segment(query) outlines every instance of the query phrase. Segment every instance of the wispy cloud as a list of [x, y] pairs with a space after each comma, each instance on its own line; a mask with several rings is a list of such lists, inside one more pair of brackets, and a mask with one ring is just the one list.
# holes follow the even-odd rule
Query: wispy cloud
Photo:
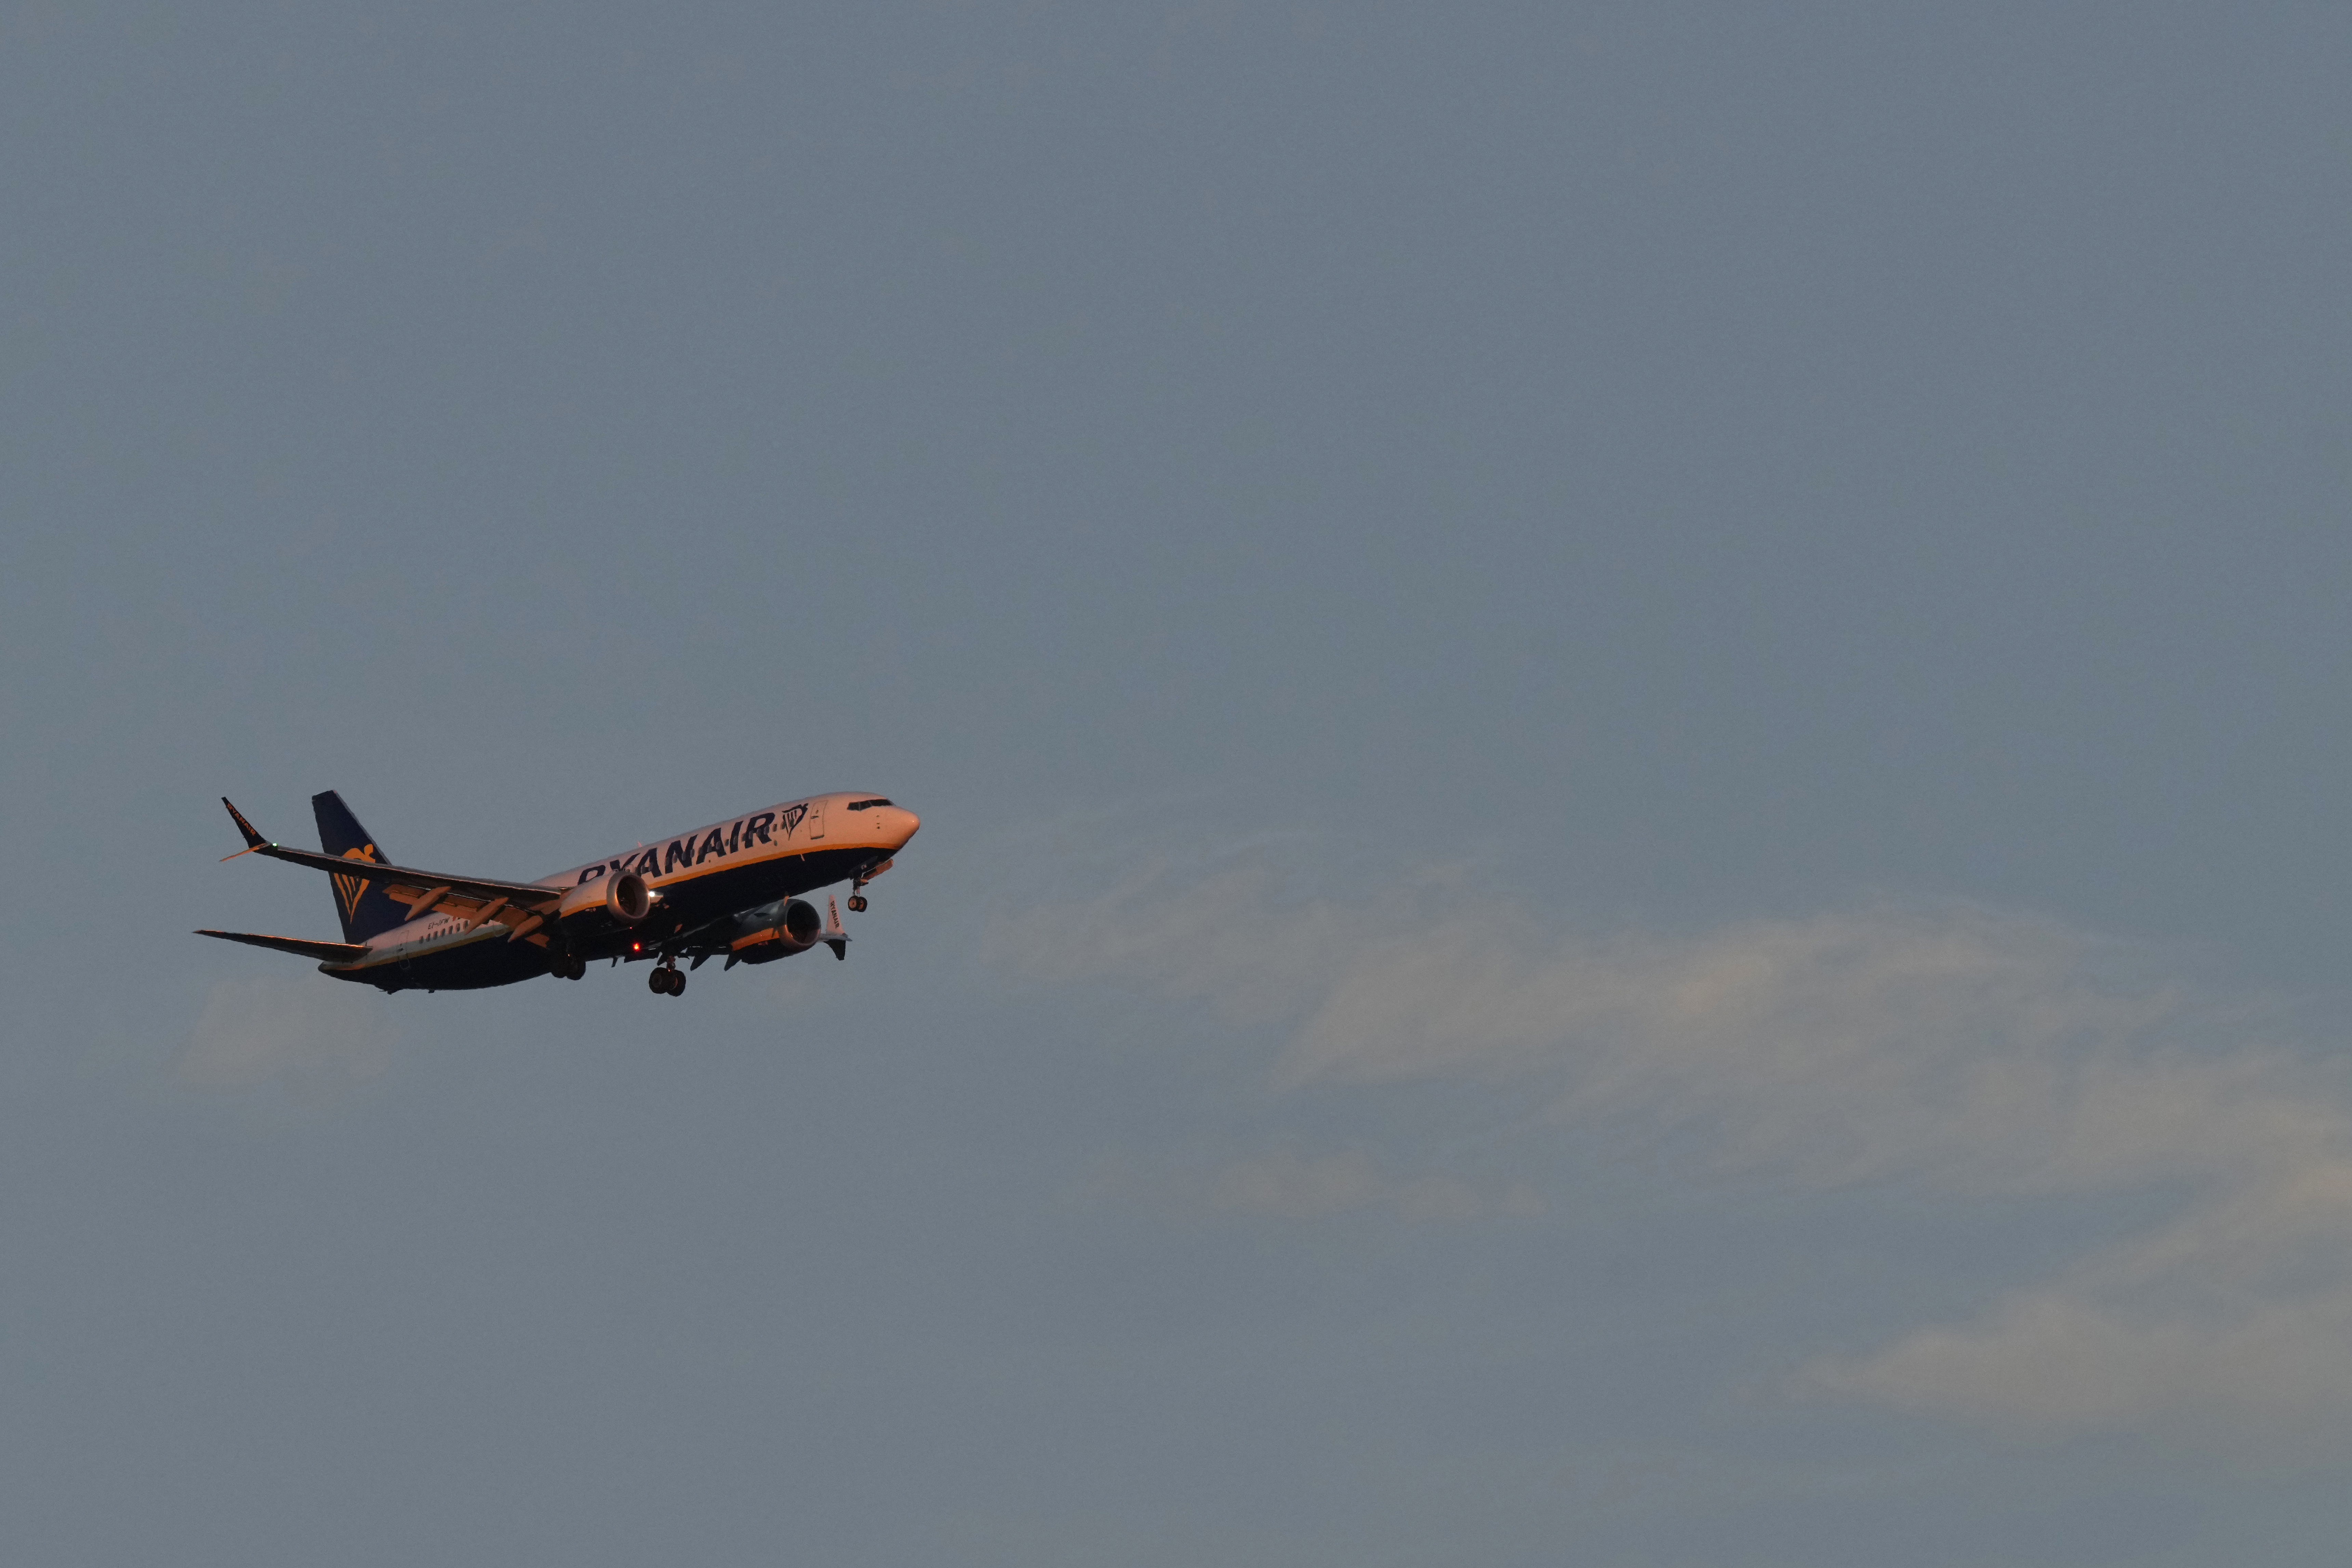
[[1224, 1212], [1299, 1221], [1364, 1210], [1382, 1210], [1412, 1222], [1464, 1222], [1495, 1217], [1528, 1219], [1543, 1213], [1542, 1198], [1524, 1183], [1512, 1184], [1492, 1196], [1454, 1174], [1431, 1173], [1400, 1177], [1385, 1175], [1369, 1152], [1354, 1149], [1316, 1156], [1287, 1149], [1234, 1160], [1216, 1171], [1207, 1194], [1210, 1207]]
[[1524, 1221], [1542, 1217], [1549, 1206], [1535, 1187], [1523, 1180], [1475, 1180], [1449, 1173], [1398, 1173], [1365, 1147], [1351, 1147], [1318, 1152], [1288, 1142], [1258, 1152], [1203, 1160], [1197, 1153], [1150, 1162], [1114, 1158], [1099, 1164], [1069, 1195], [1078, 1206], [1153, 1210], [1187, 1226], [1213, 1216], [1300, 1224], [1354, 1215], [1383, 1215], [1415, 1225]]
[[[1561, 936], [1524, 907], [1391, 895], [1278, 906], [1270, 875], [1244, 869], [1187, 878], [1162, 864], [1087, 898], [1062, 900], [996, 923], [991, 955], [1041, 980], [1110, 982], [1275, 1028], [1272, 1081], [1281, 1091], [1479, 1079], [1508, 1084], [1542, 1109], [1524, 1131], [1593, 1136], [1633, 1125], [1681, 1132], [1710, 1175], [1731, 1172], [1801, 1192], [1891, 1182], [1959, 1195], [2178, 1194], [2170, 1217], [2138, 1234], [2110, 1237], [1977, 1316], [1896, 1330], [1885, 1345], [1817, 1362], [1801, 1380], [1811, 1389], [1923, 1411], [2053, 1428], [2352, 1429], [2352, 1094], [2327, 1058], [2294, 1042], [2277, 1006], [2172, 977], [2158, 955], [2041, 919], [1970, 907], [1865, 909], [1689, 933]], [[1380, 1181], [1368, 1159], [1245, 1163], [1221, 1187], [1234, 1206], [1305, 1217], [1371, 1205]]]
[[385, 998], [307, 974], [221, 981], [213, 984], [175, 1069], [179, 1081], [193, 1088], [225, 1091], [268, 1086], [299, 1105], [326, 1101], [386, 1069], [399, 1035], [384, 1010]]

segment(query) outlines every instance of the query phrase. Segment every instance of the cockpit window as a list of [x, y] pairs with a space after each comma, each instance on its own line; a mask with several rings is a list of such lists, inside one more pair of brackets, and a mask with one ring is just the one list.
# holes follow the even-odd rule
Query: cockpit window
[[890, 806], [894, 803], [886, 798], [877, 797], [849, 803], [845, 808], [849, 811], [860, 811], [877, 806]]

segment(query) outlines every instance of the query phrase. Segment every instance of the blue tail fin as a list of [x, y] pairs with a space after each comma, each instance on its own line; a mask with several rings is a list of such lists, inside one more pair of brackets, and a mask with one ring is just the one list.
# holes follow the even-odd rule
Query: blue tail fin
[[[410, 916], [406, 908], [391, 900], [381, 884], [336, 874], [331, 879], [345, 940], [355, 944], [404, 923]], [[313, 796], [313, 807], [323, 852], [340, 857], [373, 862], [383, 859], [372, 836], [363, 828], [335, 791], [328, 791]]]

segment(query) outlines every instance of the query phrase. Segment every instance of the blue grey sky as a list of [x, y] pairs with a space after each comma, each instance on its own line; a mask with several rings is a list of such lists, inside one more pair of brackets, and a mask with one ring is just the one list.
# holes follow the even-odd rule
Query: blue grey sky
[[[2352, 1417], [2352, 833], [2345, 824], [2352, 16], [2320, 6], [882, 5], [814, 10], [692, 3], [658, 7], [11, 5], [0, 16], [0, 815], [13, 881], [0, 1075], [0, 1546], [12, 1563], [1920, 1565], [2341, 1562]], [[332, 786], [400, 860], [525, 878], [686, 825], [820, 789], [886, 791], [926, 820], [838, 965], [817, 955], [651, 997], [635, 970], [475, 994], [374, 996], [190, 928], [333, 932], [319, 878], [240, 859], [220, 795], [291, 843]]]

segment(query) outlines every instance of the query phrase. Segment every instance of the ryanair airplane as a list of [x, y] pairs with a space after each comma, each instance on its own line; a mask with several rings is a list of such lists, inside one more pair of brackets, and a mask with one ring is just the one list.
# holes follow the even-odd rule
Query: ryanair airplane
[[847, 879], [851, 911], [866, 910], [865, 884], [885, 872], [920, 825], [916, 815], [878, 795], [837, 793], [772, 806], [528, 883], [456, 876], [390, 865], [335, 791], [312, 797], [321, 847], [317, 854], [268, 842], [224, 798], [247, 847], [226, 858], [254, 853], [331, 872], [345, 941], [339, 942], [209, 930], [196, 933], [315, 958], [322, 973], [393, 991], [490, 988], [547, 974], [578, 981], [593, 959], [654, 961], [648, 987], [657, 994], [682, 995], [687, 977], [677, 961], [761, 963], [825, 945], [841, 960], [849, 940], [831, 897], [825, 921], [799, 894]]

